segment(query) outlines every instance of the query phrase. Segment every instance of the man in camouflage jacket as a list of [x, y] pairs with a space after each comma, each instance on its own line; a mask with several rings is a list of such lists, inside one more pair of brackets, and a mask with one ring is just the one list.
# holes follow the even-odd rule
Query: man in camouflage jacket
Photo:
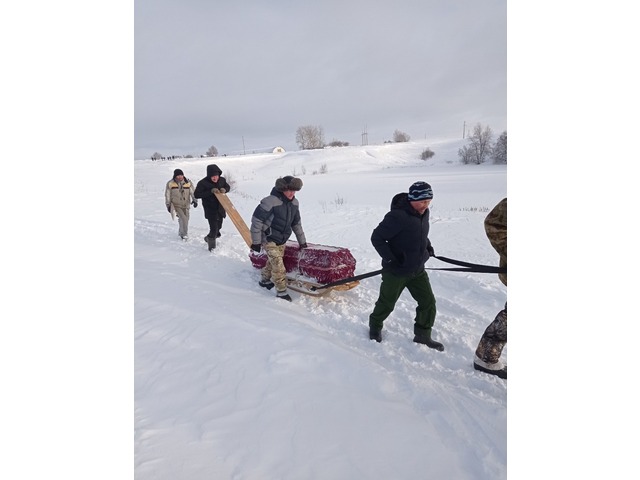
[[[501, 378], [507, 379], [507, 367], [500, 360], [501, 353], [507, 341], [507, 302], [504, 308], [497, 315], [494, 320], [486, 329], [482, 336], [475, 353], [474, 366], [476, 370], [495, 375]], [[486, 234], [492, 246], [500, 254], [499, 266], [506, 269], [507, 265], [507, 198], [503, 198], [487, 216], [484, 223]], [[499, 280], [507, 287], [507, 273], [499, 273]]]

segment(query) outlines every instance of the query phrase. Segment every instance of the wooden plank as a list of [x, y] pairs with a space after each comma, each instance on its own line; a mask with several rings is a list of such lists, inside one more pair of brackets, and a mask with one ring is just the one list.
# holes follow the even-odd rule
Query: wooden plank
[[214, 193], [220, 203], [246, 243], [249, 248], [252, 243], [250, 231], [246, 224], [232, 203], [225, 193]]

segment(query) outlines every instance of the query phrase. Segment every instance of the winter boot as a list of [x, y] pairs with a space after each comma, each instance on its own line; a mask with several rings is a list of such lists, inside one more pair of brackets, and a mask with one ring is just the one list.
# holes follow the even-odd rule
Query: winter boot
[[260, 280], [259, 282], [259, 286], [260, 286], [269, 290], [270, 290], [274, 287], [274, 283], [272, 281], [268, 280]]
[[429, 333], [420, 335], [416, 334], [414, 337], [413, 342], [423, 344], [429, 347], [438, 351], [444, 351], [444, 347], [443, 344], [438, 342], [431, 339], [431, 333], [429, 330]]
[[216, 248], [216, 240], [217, 239], [206, 236], [205, 239], [208, 245], [208, 250], [211, 251]]
[[285, 291], [281, 292], [278, 292], [276, 296], [276, 298], [282, 299], [291, 302], [292, 300], [292, 299]]
[[474, 360], [474, 369], [482, 372], [497, 376], [503, 379], [507, 380], [507, 366], [503, 364], [499, 361], [494, 364], [489, 364], [481, 360], [477, 355]]
[[370, 340], [376, 340], [376, 342], [381, 343], [382, 339], [381, 334], [381, 330], [379, 330], [374, 328], [370, 328], [369, 335]]

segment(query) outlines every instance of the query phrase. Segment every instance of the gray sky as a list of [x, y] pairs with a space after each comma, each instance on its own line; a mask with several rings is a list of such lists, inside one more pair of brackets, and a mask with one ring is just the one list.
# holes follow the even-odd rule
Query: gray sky
[[307, 1], [299, 0], [135, 0], [135, 157], [147, 158], [156, 150], [164, 155], [203, 154], [213, 144], [221, 154], [234, 154], [281, 146], [296, 151], [295, 132], [302, 125], [322, 126], [326, 143], [336, 139], [359, 146], [366, 127], [369, 145], [391, 139], [396, 129], [409, 134], [412, 140], [462, 136], [463, 125], [487, 124], [498, 134], [507, 128], [507, 0], [340, 0]]

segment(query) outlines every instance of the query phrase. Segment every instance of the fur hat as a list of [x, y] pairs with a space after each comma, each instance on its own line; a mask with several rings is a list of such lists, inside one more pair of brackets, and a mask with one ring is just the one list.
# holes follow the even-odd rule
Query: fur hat
[[180, 175], [184, 176], [184, 174], [182, 170], [180, 169], [175, 169], [173, 174], [173, 178], [174, 178]]
[[207, 177], [210, 177], [216, 175], [220, 176], [222, 173], [221, 169], [215, 164], [211, 164], [207, 166]]
[[286, 190], [298, 191], [302, 189], [303, 183], [301, 179], [291, 176], [285, 176], [285, 177], [277, 179], [275, 183], [275, 187], [278, 191], [282, 192]]
[[433, 192], [431, 186], [425, 182], [420, 181], [412, 184], [409, 189], [408, 197], [409, 201], [420, 201], [434, 198], [433, 197]]

